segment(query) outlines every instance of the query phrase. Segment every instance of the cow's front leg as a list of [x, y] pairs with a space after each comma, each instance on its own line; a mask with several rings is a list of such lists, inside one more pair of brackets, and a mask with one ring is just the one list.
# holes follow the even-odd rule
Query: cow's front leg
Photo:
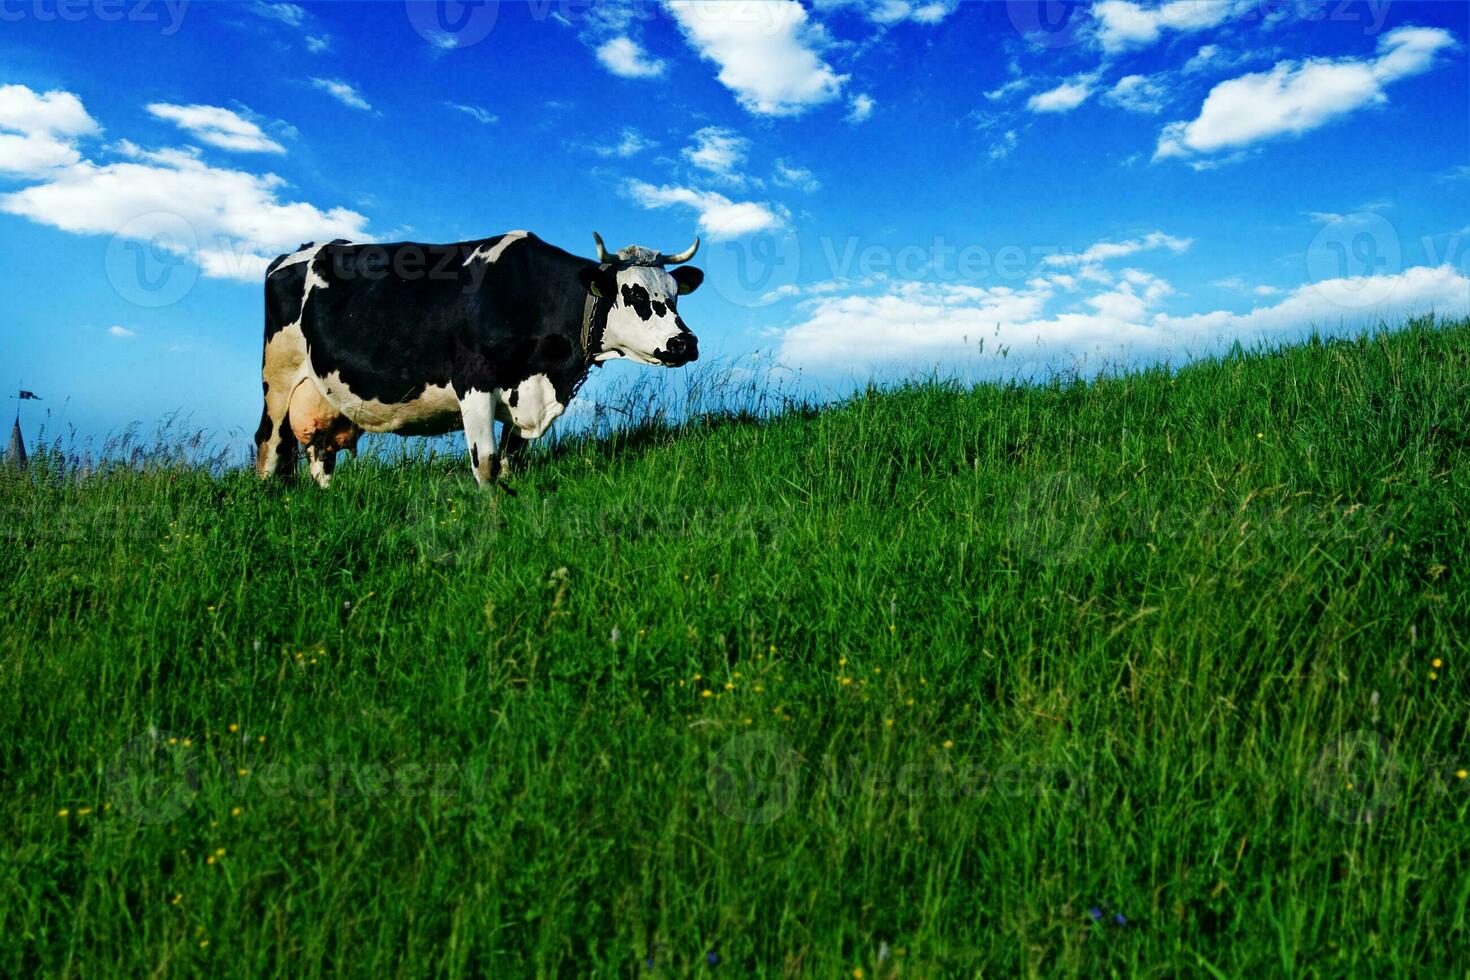
[[496, 401], [494, 393], [471, 389], [460, 398], [460, 407], [472, 470], [478, 484], [482, 485], [494, 481], [496, 474], [496, 467], [494, 429]]
[[309, 461], [311, 474], [316, 483], [324, 489], [329, 488], [336, 461], [336, 450], [315, 444], [309, 444], [306, 450], [306, 454]]

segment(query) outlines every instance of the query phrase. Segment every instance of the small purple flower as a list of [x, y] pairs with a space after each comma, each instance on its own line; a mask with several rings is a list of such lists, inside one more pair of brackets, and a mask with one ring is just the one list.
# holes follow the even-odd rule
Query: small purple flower
[[712, 967], [717, 966], [721, 963], [721, 958], [717, 952], [713, 950], [709, 950], [706, 954], [705, 958], [707, 963]]
[[1128, 923], [1125, 917], [1122, 913], [1116, 913], [1113, 918], [1114, 923], [1118, 926], [1124, 926]]
[[1095, 921], [1100, 921], [1103, 917], [1103, 913], [1101, 909], [1095, 906], [1089, 908], [1088, 911], [1089, 916]]

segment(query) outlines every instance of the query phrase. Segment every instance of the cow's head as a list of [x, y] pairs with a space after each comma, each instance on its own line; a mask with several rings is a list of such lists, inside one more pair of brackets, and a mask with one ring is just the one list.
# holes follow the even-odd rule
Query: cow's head
[[678, 315], [677, 299], [696, 290], [705, 278], [701, 270], [691, 267], [667, 268], [691, 260], [699, 245], [698, 239], [684, 252], [668, 255], [639, 246], [629, 246], [615, 253], [608, 253], [599, 234], [595, 233], [599, 264], [583, 268], [580, 277], [583, 285], [592, 295], [611, 300], [597, 361], [623, 357], [647, 364], [676, 367], [698, 359], [698, 340]]

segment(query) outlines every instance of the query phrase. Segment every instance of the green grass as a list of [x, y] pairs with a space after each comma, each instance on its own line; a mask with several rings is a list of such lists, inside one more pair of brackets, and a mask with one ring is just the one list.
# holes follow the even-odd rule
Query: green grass
[[918, 384], [773, 418], [713, 420], [542, 450], [506, 492], [476, 492], [461, 459], [343, 463], [333, 489], [260, 487], [251, 475], [154, 466], [62, 479], [6, 473], [0, 563], [1, 974], [734, 975], [739, 976], [1261, 976], [1462, 975], [1470, 964], [1470, 783], [1455, 774], [1470, 763], [1470, 618], [1464, 581], [1470, 552], [1470, 322], [1403, 330], [1083, 383], [1021, 387]]

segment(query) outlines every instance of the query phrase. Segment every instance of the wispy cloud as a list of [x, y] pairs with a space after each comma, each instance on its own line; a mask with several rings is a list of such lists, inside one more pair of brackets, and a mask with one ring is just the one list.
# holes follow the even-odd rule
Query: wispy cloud
[[630, 180], [625, 185], [625, 192], [641, 206], [652, 210], [676, 206], [689, 208], [697, 212], [700, 232], [713, 240], [732, 239], [782, 226], [786, 219], [785, 211], [778, 206], [754, 202], [736, 202], [716, 192], [680, 186], [658, 186], [638, 180]]
[[469, 116], [479, 123], [488, 125], [498, 122], [498, 116], [481, 107], [476, 105], [449, 102], [445, 105]]
[[153, 116], [173, 123], [206, 144], [224, 149], [243, 152], [285, 153], [285, 147], [270, 137], [254, 122], [229, 109], [206, 105], [180, 105], [165, 103], [151, 103], [146, 108]]
[[592, 151], [603, 157], [631, 158], [658, 145], [655, 141], [646, 138], [634, 127], [624, 127], [615, 142], [591, 146]]
[[627, 36], [617, 36], [608, 40], [596, 48], [595, 52], [598, 59], [610, 72], [621, 77], [637, 79], [662, 76], [667, 68], [665, 62], [649, 56], [640, 43]]
[[371, 111], [372, 107], [359, 93], [353, 85], [342, 80], [311, 77], [310, 82], [317, 88], [327, 93], [346, 106], [363, 111]]
[[256, 14], [262, 17], [279, 21], [293, 27], [300, 27], [304, 22], [307, 13], [302, 7], [291, 3], [282, 3], [264, 2], [258, 0], [249, 7]]
[[1069, 112], [1081, 105], [1092, 95], [1097, 76], [1093, 72], [1075, 76], [1051, 89], [1031, 96], [1026, 105], [1030, 111], [1040, 113], [1060, 113]]

